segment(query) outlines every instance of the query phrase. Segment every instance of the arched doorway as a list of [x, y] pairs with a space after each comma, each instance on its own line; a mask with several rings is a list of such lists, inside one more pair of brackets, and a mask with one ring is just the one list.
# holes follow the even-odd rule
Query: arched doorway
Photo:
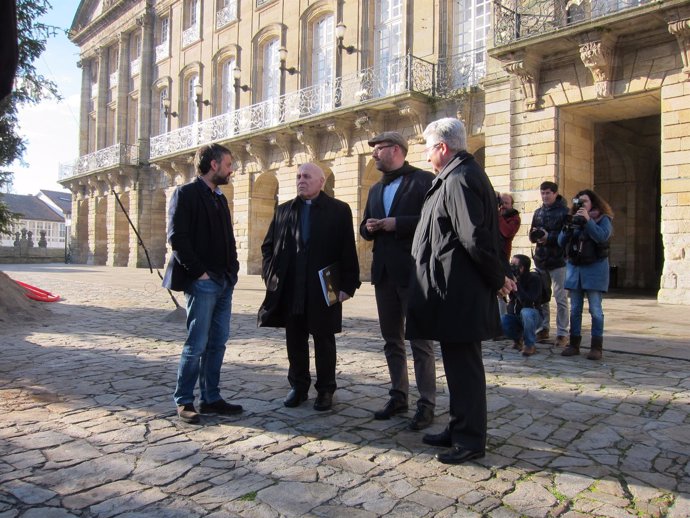
[[260, 274], [262, 262], [261, 247], [271, 222], [278, 203], [279, 184], [274, 172], [266, 172], [260, 174], [255, 180], [253, 185], [250, 202], [250, 216], [248, 224], [249, 242], [247, 269], [247, 274]]

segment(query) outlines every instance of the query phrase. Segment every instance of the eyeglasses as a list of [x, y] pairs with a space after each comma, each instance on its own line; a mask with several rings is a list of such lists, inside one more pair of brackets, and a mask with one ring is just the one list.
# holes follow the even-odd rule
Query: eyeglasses
[[390, 145], [386, 145], [373, 148], [372, 152], [372, 156], [373, 155], [377, 153], [383, 149], [389, 148], [394, 146], [398, 144], [388, 144]]
[[431, 152], [434, 149], [441, 145], [441, 141], [437, 143], [432, 145], [424, 148], [426, 153], [427, 153]]

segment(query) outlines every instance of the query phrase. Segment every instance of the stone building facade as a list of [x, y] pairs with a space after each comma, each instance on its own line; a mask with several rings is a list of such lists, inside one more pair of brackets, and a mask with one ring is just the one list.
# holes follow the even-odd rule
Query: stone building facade
[[[421, 132], [428, 122], [443, 115], [463, 118], [469, 130], [469, 149], [483, 162], [497, 190], [513, 192], [525, 223], [514, 244], [517, 251], [529, 252], [526, 228], [539, 201], [538, 184], [547, 179], [558, 182], [565, 196], [591, 186], [611, 202], [616, 214], [611, 256], [619, 287], [656, 290], [662, 302], [690, 304], [690, 268], [686, 254], [690, 239], [684, 223], [690, 212], [690, 14], [687, 1], [593, 0], [490, 1], [467, 0], [83, 0], [76, 14], [70, 37], [81, 49], [82, 89], [79, 160], [61, 171], [61, 183], [73, 192], [73, 254], [79, 261], [117, 266], [146, 266], [143, 241], [155, 266], [163, 266], [167, 252], [165, 234], [167, 203], [175, 187], [193, 179], [191, 157], [200, 143], [219, 142], [231, 148], [236, 160], [236, 173], [226, 189], [233, 216], [242, 272], [259, 273], [261, 244], [276, 205], [295, 196], [295, 166], [307, 161], [318, 162], [327, 173], [326, 191], [351, 204], [355, 227], [359, 223], [370, 186], [379, 179], [365, 141], [374, 133], [396, 129], [410, 139], [409, 162], [426, 168]], [[367, 242], [358, 241], [363, 277], [368, 276], [371, 252]], [[130, 228], [125, 210], [138, 231]]]

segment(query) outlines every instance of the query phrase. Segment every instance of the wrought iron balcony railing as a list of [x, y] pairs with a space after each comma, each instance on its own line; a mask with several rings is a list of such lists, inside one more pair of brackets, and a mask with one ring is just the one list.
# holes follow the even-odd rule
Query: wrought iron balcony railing
[[482, 47], [471, 51], [459, 53], [439, 59], [436, 69], [436, 96], [441, 97], [452, 97], [464, 92], [469, 88], [478, 85], [480, 81], [486, 74], [486, 49]]
[[216, 29], [220, 29], [226, 25], [237, 20], [237, 0], [230, 0], [223, 8], [217, 11], [216, 16]]
[[202, 144], [234, 137], [355, 105], [365, 101], [389, 97], [408, 92], [419, 92], [434, 96], [435, 82], [435, 64], [409, 55], [391, 61], [382, 66], [365, 69], [357, 73], [312, 86], [205, 120], [152, 138], [150, 145], [150, 155], [152, 159], [192, 148]]
[[198, 22], [183, 31], [182, 38], [182, 46], [185, 47], [199, 40], [200, 38], [200, 25]]
[[169, 42], [170, 41], [166, 40], [161, 43], [155, 47], [155, 58], [156, 62], [160, 61], [169, 57], [170, 57], [170, 47]]
[[83, 156], [72, 163], [66, 163], [59, 164], [58, 180], [63, 180], [69, 178], [91, 173], [120, 165], [138, 165], [138, 146], [123, 144], [117, 144]]
[[633, 8], [652, 2], [652, 0], [569, 0], [565, 2], [561, 0], [494, 0], [494, 39], [496, 47], [519, 40], [551, 32], [565, 27]]

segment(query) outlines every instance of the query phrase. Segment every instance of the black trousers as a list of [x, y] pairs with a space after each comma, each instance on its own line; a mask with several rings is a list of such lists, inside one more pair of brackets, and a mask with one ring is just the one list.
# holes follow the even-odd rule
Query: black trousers
[[482, 355], [481, 342], [445, 342], [440, 342], [444, 368], [450, 396], [449, 411], [450, 418], [447, 429], [450, 433], [452, 446], [458, 446], [475, 451], [485, 451], [487, 430], [487, 414], [486, 383]]
[[[306, 319], [303, 315], [293, 315], [286, 320], [286, 341], [289, 364], [288, 380], [292, 388], [299, 392], [308, 393], [311, 383], [309, 356], [309, 334]], [[336, 357], [336, 345], [334, 333], [313, 334], [316, 369], [316, 380], [315, 387], [318, 392], [324, 392], [333, 393], [337, 388], [335, 379]]]

